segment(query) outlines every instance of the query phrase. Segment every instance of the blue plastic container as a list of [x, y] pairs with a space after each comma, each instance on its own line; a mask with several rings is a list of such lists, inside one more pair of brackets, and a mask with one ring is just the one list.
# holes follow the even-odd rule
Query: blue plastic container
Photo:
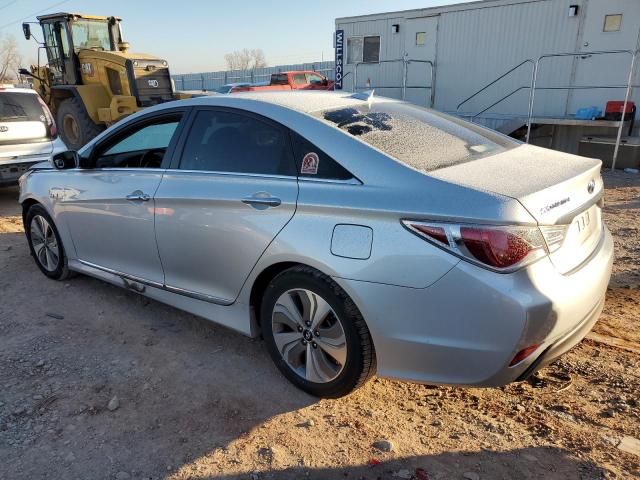
[[593, 120], [597, 118], [602, 116], [602, 110], [594, 105], [590, 107], [581, 108], [576, 111], [575, 118], [585, 120]]

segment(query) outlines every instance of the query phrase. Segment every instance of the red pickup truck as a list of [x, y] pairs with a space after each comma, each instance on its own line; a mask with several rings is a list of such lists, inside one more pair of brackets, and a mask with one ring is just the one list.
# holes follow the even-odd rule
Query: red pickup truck
[[273, 73], [271, 77], [269, 84], [265, 85], [255, 85], [243, 87], [236, 87], [229, 93], [234, 93], [246, 91], [283, 90], [332, 90], [335, 83], [318, 73], [313, 71], [287, 71], [289, 72]]

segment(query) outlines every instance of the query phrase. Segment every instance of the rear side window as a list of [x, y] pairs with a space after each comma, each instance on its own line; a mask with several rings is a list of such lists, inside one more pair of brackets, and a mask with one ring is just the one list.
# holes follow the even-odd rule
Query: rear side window
[[271, 79], [271, 84], [276, 85], [288, 85], [288, 78], [286, 74], [272, 74]]
[[292, 136], [297, 170], [300, 177], [339, 180], [349, 180], [355, 177], [337, 162], [313, 144], [295, 132], [292, 132]]
[[187, 138], [179, 169], [221, 172], [262, 174], [267, 175], [295, 175], [288, 136], [285, 129], [256, 117], [224, 110], [204, 110], [197, 113]]
[[0, 92], [0, 121], [6, 122], [40, 121], [45, 123], [47, 119], [42, 107], [39, 102], [36, 94], [15, 92], [6, 91]]
[[376, 104], [375, 100], [370, 104], [365, 102], [361, 105], [324, 111], [317, 113], [320, 118], [403, 163], [415, 169], [427, 172], [470, 161], [502, 152], [520, 145], [517, 141], [485, 128], [466, 122], [454, 117], [406, 103], [381, 101]]

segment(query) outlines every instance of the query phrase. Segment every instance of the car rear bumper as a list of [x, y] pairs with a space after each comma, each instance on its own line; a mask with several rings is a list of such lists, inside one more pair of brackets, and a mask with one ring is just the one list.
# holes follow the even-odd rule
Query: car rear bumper
[[[379, 376], [429, 383], [474, 386], [498, 386], [523, 378], [557, 358], [579, 342], [595, 324], [602, 310], [613, 261], [613, 240], [605, 227], [600, 243], [587, 261], [570, 274], [560, 274], [547, 257], [515, 273], [498, 274], [462, 261], [429, 288], [414, 289], [369, 282], [336, 279], [356, 302], [369, 326], [376, 351]], [[508, 366], [518, 351], [533, 345], [540, 345], [528, 357], [513, 366]]]
[[0, 161], [0, 186], [6, 186], [17, 185], [20, 177], [32, 166], [40, 162], [48, 160], [49, 156], [35, 160], [31, 160], [26, 162], [22, 160], [15, 160], [8, 162]]

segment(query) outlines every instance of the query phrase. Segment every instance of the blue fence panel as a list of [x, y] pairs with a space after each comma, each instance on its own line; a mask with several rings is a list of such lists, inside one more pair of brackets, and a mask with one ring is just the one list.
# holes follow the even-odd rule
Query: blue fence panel
[[214, 90], [223, 85], [230, 83], [256, 83], [269, 82], [272, 73], [279, 73], [284, 71], [297, 70], [312, 70], [316, 71], [334, 81], [335, 73], [333, 61], [325, 61], [323, 62], [317, 62], [297, 64], [283, 65], [246, 70], [233, 70], [172, 75], [175, 85], [176, 90], [182, 91], [187, 90]]

